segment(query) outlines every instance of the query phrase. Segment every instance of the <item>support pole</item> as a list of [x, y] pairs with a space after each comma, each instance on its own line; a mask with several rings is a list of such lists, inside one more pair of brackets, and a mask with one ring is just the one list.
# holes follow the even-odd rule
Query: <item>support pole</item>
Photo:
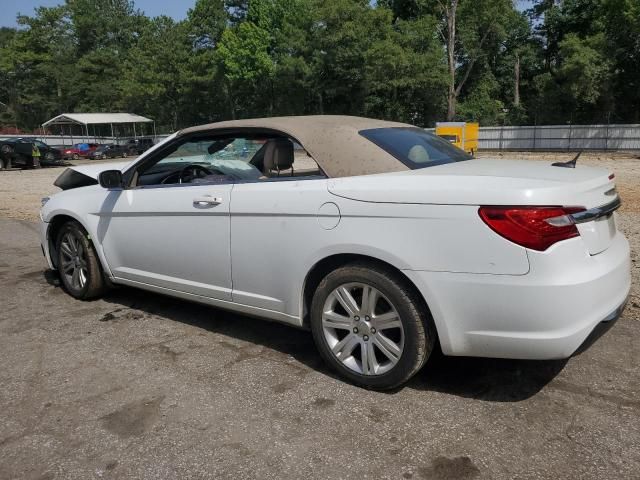
[[153, 121], [153, 127], [154, 143], [157, 139], [156, 128], [155, 121]]
[[111, 132], [112, 142], [116, 143], [115, 142], [115, 137], [114, 132], [113, 125], [111, 122], [110, 126], [111, 128]]
[[137, 138], [137, 136], [135, 122], [133, 123], [134, 137], [135, 138]]

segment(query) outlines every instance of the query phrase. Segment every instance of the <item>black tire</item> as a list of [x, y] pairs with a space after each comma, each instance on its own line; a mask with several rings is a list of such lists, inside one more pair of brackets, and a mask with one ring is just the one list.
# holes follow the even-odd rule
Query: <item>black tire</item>
[[[385, 390], [397, 387], [405, 383], [423, 367], [434, 348], [436, 341], [436, 331], [430, 314], [424, 306], [424, 303], [406, 279], [390, 268], [367, 262], [356, 262], [339, 268], [328, 274], [320, 283], [314, 294], [310, 315], [311, 329], [315, 343], [322, 357], [328, 365], [354, 384], [368, 389]], [[325, 336], [322, 321], [323, 311], [328, 297], [340, 286], [353, 283], [363, 284], [377, 289], [392, 305], [398, 313], [404, 332], [404, 342], [402, 352], [396, 364], [389, 370], [381, 374], [367, 375], [355, 371], [346, 366], [333, 354]]]
[[[60, 228], [56, 240], [57, 265], [62, 285], [67, 292], [76, 299], [86, 300], [96, 298], [102, 295], [107, 289], [99, 259], [87, 233], [81, 225], [74, 221], [69, 221]], [[85, 281], [74, 281], [74, 275], [64, 268], [72, 262], [77, 266], [83, 267]], [[79, 264], [75, 261], [68, 248], [63, 247], [63, 242], [67, 242], [67, 247], [72, 238], [79, 246], [76, 250]]]
[[0, 148], [0, 152], [3, 154], [7, 155], [12, 154], [14, 150], [12, 149], [14, 148], [9, 145], [5, 144]]
[[73, 160], [77, 160], [79, 159], [79, 155], [75, 153], [74, 153], [72, 157]]

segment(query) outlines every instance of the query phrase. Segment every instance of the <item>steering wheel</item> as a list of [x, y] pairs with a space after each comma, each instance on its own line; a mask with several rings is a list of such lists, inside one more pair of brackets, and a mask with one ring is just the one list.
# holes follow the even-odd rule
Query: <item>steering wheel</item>
[[182, 168], [178, 175], [179, 183], [188, 183], [197, 178], [202, 178], [206, 176], [215, 173], [202, 165], [194, 164], [189, 164]]
[[198, 164], [189, 164], [178, 171], [175, 171], [163, 179], [160, 183], [165, 184], [180, 183], [188, 183], [197, 178], [202, 178], [214, 174], [223, 175], [225, 174], [217, 169], [210, 169]]

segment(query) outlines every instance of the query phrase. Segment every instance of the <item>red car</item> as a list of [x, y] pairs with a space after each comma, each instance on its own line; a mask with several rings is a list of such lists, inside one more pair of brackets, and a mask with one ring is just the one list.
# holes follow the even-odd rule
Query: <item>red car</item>
[[81, 143], [79, 144], [75, 144], [71, 147], [63, 149], [63, 159], [72, 159], [76, 160], [80, 158], [85, 158], [87, 157], [100, 146], [100, 144], [94, 143]]

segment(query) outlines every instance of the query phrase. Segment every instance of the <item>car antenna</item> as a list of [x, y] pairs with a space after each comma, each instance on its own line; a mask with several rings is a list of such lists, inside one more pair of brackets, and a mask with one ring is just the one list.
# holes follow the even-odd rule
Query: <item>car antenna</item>
[[578, 158], [581, 156], [582, 152], [581, 150], [572, 160], [565, 162], [558, 162], [552, 163], [552, 166], [568, 168], [575, 168]]

